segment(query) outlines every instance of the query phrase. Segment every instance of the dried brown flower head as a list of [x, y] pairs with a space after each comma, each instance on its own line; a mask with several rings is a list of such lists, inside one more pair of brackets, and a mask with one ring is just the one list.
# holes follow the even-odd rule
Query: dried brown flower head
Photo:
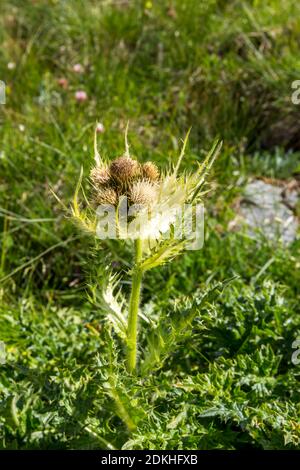
[[106, 204], [113, 205], [117, 205], [118, 201], [118, 196], [116, 191], [112, 188], [108, 187], [109, 188], [99, 189], [95, 195], [94, 201], [97, 205]]
[[95, 167], [91, 170], [90, 175], [90, 177], [93, 184], [96, 187], [105, 185], [109, 183], [110, 181], [110, 174], [108, 168], [104, 167]]
[[149, 206], [155, 203], [157, 199], [157, 189], [155, 185], [147, 180], [139, 180], [141, 181], [134, 182], [131, 188], [129, 193], [130, 199], [133, 204], [137, 204]]
[[139, 163], [135, 160], [131, 159], [131, 158], [126, 156], [122, 156], [113, 161], [110, 166], [110, 172], [112, 176], [117, 180], [122, 182], [126, 182], [139, 175], [140, 171]]
[[142, 165], [142, 174], [145, 179], [149, 179], [151, 181], [156, 181], [158, 180], [160, 175], [159, 172], [158, 168], [155, 163], [149, 162], [147, 162]]

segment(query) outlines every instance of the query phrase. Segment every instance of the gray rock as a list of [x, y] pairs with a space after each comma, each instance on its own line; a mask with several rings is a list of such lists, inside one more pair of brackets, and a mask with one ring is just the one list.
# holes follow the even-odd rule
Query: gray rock
[[249, 236], [256, 238], [259, 232], [269, 240], [276, 241], [281, 241], [284, 245], [288, 245], [296, 239], [298, 226], [299, 222], [292, 209], [297, 204], [298, 198], [298, 191], [294, 190], [283, 195], [284, 191], [282, 187], [267, 183], [261, 180], [254, 180], [247, 185], [244, 192], [244, 198], [241, 200], [239, 212], [242, 219], [246, 225]]

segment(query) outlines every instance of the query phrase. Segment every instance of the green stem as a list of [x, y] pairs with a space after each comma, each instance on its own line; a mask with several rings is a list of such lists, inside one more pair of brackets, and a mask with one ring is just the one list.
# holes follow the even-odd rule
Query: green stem
[[138, 313], [140, 298], [142, 278], [143, 272], [139, 268], [139, 264], [142, 258], [142, 242], [139, 238], [135, 242], [135, 264], [132, 281], [132, 286], [129, 304], [128, 326], [127, 335], [127, 368], [130, 373], [134, 371], [136, 367], [137, 357], [137, 337], [138, 317]]

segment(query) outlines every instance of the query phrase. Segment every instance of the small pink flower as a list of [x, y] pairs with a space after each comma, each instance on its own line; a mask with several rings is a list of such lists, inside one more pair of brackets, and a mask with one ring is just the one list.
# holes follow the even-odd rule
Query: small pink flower
[[68, 81], [66, 78], [62, 77], [63, 78], [59, 78], [57, 81], [58, 85], [62, 87], [63, 89], [67, 89], [68, 87], [69, 82]]
[[73, 67], [73, 71], [76, 73], [83, 73], [84, 69], [82, 65], [79, 63], [75, 64]]
[[82, 90], [77, 90], [79, 91], [76, 91], [75, 95], [75, 99], [79, 102], [83, 102], [87, 100], [88, 98], [87, 94], [86, 92]]
[[105, 129], [104, 125], [100, 122], [98, 124], [97, 122], [96, 131], [96, 132], [101, 134], [102, 133], [106, 130]]

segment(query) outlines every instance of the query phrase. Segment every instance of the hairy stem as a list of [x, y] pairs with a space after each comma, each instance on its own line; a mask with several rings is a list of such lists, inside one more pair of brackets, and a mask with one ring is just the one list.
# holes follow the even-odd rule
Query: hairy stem
[[132, 280], [132, 286], [129, 304], [128, 326], [127, 335], [127, 370], [131, 373], [135, 370], [137, 361], [137, 345], [138, 323], [138, 313], [140, 298], [142, 278], [143, 272], [139, 268], [139, 264], [141, 260], [142, 256], [142, 242], [139, 238], [135, 242], [135, 263]]

